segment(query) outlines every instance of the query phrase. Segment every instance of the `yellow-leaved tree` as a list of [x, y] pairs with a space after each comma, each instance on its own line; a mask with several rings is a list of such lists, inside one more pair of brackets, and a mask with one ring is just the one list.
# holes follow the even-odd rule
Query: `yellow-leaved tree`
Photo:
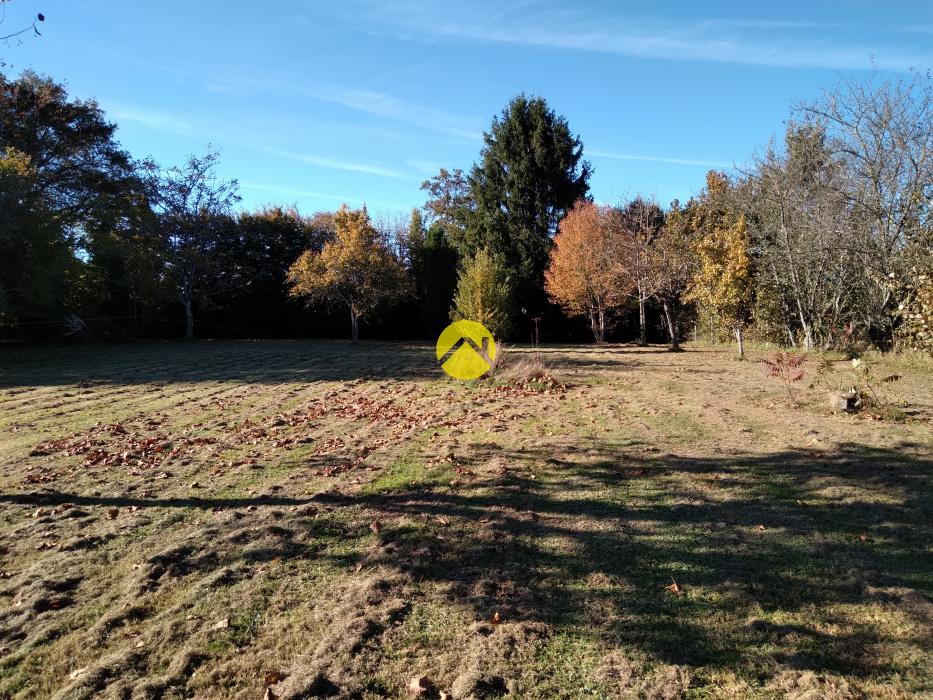
[[289, 268], [288, 279], [291, 284], [290, 295], [297, 297], [306, 297], [311, 301], [322, 301], [342, 303], [349, 309], [351, 320], [351, 338], [354, 343], [359, 340], [358, 328], [359, 320], [372, 312], [379, 304], [396, 300], [411, 292], [411, 283], [404, 265], [392, 252], [384, 239], [373, 225], [365, 207], [354, 211], [344, 204], [334, 216], [335, 236], [318, 251], [307, 250]]
[[514, 287], [505, 268], [496, 257], [485, 248], [480, 250], [463, 264], [458, 276], [458, 282], [450, 314], [451, 319], [455, 321], [465, 319], [477, 322], [486, 327], [494, 337], [500, 338], [507, 334], [511, 328]]
[[607, 209], [581, 199], [561, 222], [550, 256], [550, 265], [545, 274], [545, 287], [549, 296], [571, 315], [584, 315], [589, 318], [591, 329], [597, 342], [604, 342], [606, 311], [622, 303], [628, 291], [609, 252], [612, 230]]
[[707, 186], [695, 211], [693, 225], [698, 237], [696, 242], [697, 266], [686, 299], [698, 302], [722, 323], [728, 325], [736, 337], [740, 357], [744, 358], [744, 344], [743, 331], [750, 318], [754, 295], [754, 281], [752, 260], [749, 253], [749, 234], [744, 216], [733, 212], [723, 203], [730, 184], [725, 175], [711, 171], [707, 177]]

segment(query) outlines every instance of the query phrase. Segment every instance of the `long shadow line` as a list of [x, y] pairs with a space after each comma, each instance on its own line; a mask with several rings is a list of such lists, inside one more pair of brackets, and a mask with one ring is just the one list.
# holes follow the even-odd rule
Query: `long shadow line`
[[54, 491], [56, 492], [37, 492], [18, 494], [0, 494], [0, 503], [7, 503], [17, 505], [82, 505], [87, 506], [140, 507], [200, 508], [204, 509], [223, 508], [235, 508], [253, 506], [302, 506], [316, 501], [313, 497], [299, 498], [264, 496], [241, 498], [201, 498], [197, 497], [179, 498], [138, 498], [121, 496], [105, 497], [85, 496]]

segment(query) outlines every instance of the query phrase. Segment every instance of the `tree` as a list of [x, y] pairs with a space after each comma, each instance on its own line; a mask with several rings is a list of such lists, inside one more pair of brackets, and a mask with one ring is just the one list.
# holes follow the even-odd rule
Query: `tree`
[[450, 313], [451, 320], [468, 319], [482, 324], [496, 337], [501, 337], [509, 332], [512, 321], [513, 287], [506, 268], [486, 249], [482, 249], [466, 262], [459, 273], [457, 287], [453, 306]]
[[467, 227], [462, 241], [454, 241], [462, 257], [468, 258], [485, 248], [504, 265], [513, 282], [516, 299], [530, 312], [538, 312], [546, 300], [543, 292], [544, 272], [548, 265], [552, 240], [559, 222], [575, 203], [587, 195], [591, 166], [583, 157], [582, 143], [570, 130], [566, 119], [555, 114], [544, 99], [520, 95], [512, 100], [486, 133], [480, 162], [474, 166], [469, 178], [469, 190], [473, 208], [467, 217]]
[[636, 297], [639, 311], [639, 345], [647, 346], [646, 304], [655, 291], [652, 285], [654, 278], [651, 261], [651, 249], [664, 224], [664, 213], [656, 203], [638, 196], [623, 208], [615, 210], [612, 218], [614, 250], [613, 254], [618, 264], [621, 277], [626, 280], [628, 287]]
[[911, 268], [903, 281], [892, 277], [890, 283], [898, 299], [898, 315], [900, 323], [896, 333], [899, 343], [906, 348], [933, 354], [933, 262], [928, 261], [924, 268]]
[[225, 238], [225, 289], [212, 296], [213, 303], [222, 313], [218, 322], [243, 327], [265, 334], [279, 335], [290, 331], [296, 318], [294, 303], [289, 294], [287, 275], [291, 264], [306, 250], [320, 251], [325, 243], [333, 237], [332, 214], [318, 214], [311, 217], [303, 216], [297, 209], [278, 206], [268, 206], [256, 211], [239, 213]]
[[288, 278], [292, 286], [290, 292], [294, 297], [306, 297], [313, 301], [326, 301], [342, 303], [348, 307], [351, 319], [351, 338], [355, 344], [359, 338], [358, 330], [359, 320], [373, 311], [379, 304], [397, 299], [409, 293], [411, 288], [406, 270], [373, 226], [366, 209], [351, 210], [345, 205], [334, 215], [335, 237], [324, 245], [320, 252], [305, 250], [289, 269]]
[[36, 172], [29, 155], [8, 147], [0, 152], [0, 270], [0, 318], [8, 322], [16, 322], [24, 318], [33, 319], [50, 317], [55, 307], [61, 306], [67, 295], [68, 282], [73, 270], [78, 264], [69, 241], [64, 238], [44, 198], [39, 195], [35, 182]]
[[164, 298], [164, 247], [159, 235], [158, 219], [151, 206], [154, 197], [141, 180], [134, 186], [127, 186], [123, 193], [108, 198], [112, 204], [111, 208], [99, 210], [95, 216], [89, 218], [82, 243], [84, 263], [90, 283], [85, 302], [94, 315], [120, 320], [119, 326], [137, 332], [149, 326], [149, 318], [161, 315]]
[[698, 267], [692, 279], [687, 298], [699, 302], [720, 321], [731, 328], [738, 342], [739, 356], [744, 358], [744, 327], [748, 323], [754, 297], [754, 282], [752, 262], [749, 252], [749, 235], [744, 215], [734, 213], [723, 207], [722, 202], [730, 183], [724, 175], [711, 171], [707, 176], [707, 188], [701, 197], [693, 223], [699, 236], [695, 248], [698, 259]]
[[911, 269], [918, 270], [908, 254], [926, 234], [933, 211], [933, 86], [929, 74], [914, 74], [908, 81], [879, 81], [875, 76], [862, 83], [845, 82], [815, 103], [801, 106], [797, 111], [825, 132], [828, 151], [843, 164], [839, 191], [844, 196], [855, 223], [849, 247], [865, 272], [862, 276], [874, 289], [862, 300], [866, 318], [878, 337], [890, 338], [895, 317], [897, 298], [887, 281], [892, 273], [898, 278], [906, 278]]
[[549, 296], [570, 314], [587, 316], [596, 342], [603, 342], [605, 335], [605, 319], [607, 311], [621, 303], [626, 293], [610, 255], [612, 230], [609, 224], [609, 210], [582, 199], [562, 220], [551, 251], [549, 267], [545, 274], [545, 286]]
[[210, 150], [202, 157], [191, 155], [184, 166], [171, 168], [158, 177], [158, 196], [159, 232], [165, 247], [165, 273], [176, 299], [182, 306], [185, 316], [185, 339], [194, 339], [194, 304], [233, 286], [234, 278], [228, 265], [230, 249], [224, 238], [234, 235], [231, 208], [239, 200], [237, 180], [226, 181], [219, 179], [215, 171], [219, 157], [217, 153]]
[[64, 87], [27, 70], [17, 80], [9, 80], [0, 72], [0, 148], [13, 148], [29, 157], [34, 173], [35, 193], [42, 196], [63, 228], [63, 234], [77, 240], [82, 235], [87, 218], [112, 205], [112, 197], [122, 195], [128, 181], [137, 177], [136, 166], [130, 157], [115, 140], [115, 125], [107, 122], [99, 106], [94, 101], [70, 100]]
[[412, 263], [418, 252], [424, 245], [425, 241], [425, 227], [424, 218], [421, 212], [418, 208], [412, 208], [406, 238], [406, 243], [409, 259], [409, 263]]
[[71, 99], [63, 86], [29, 71], [12, 80], [0, 72], [0, 153], [6, 162], [5, 190], [9, 198], [3, 207], [4, 244], [10, 251], [3, 256], [7, 273], [7, 304], [17, 315], [59, 321], [67, 310], [80, 312], [81, 308], [108, 296], [126, 266], [116, 263], [118, 257], [132, 255], [131, 247], [115, 245], [114, 231], [127, 231], [126, 222], [139, 220], [148, 211], [148, 191], [138, 173], [138, 166], [114, 139], [115, 125], [108, 123], [96, 102]]
[[757, 307], [764, 313], [758, 324], [776, 323], [784, 328], [783, 337], [795, 346], [799, 340], [807, 351], [817, 344], [828, 345], [835, 330], [854, 320], [870, 323], [865, 311], [873, 306], [866, 298], [879, 288], [867, 281], [865, 262], [859, 252], [859, 225], [841, 192], [844, 186], [844, 170], [839, 159], [833, 156], [826, 144], [825, 133], [819, 125], [790, 123], [786, 132], [784, 152], [769, 147], [764, 157], [756, 162], [754, 171], [735, 190], [736, 199], [746, 214], [761, 272]]
[[690, 205], [683, 209], [675, 199], [658, 236], [649, 250], [649, 274], [651, 278], [648, 286], [653, 290], [654, 295], [661, 303], [669, 335], [670, 351], [680, 350], [680, 322], [686, 295], [696, 270], [695, 257], [693, 246], [693, 231], [690, 225]]
[[467, 237], [467, 223], [474, 208], [470, 193], [470, 182], [461, 169], [447, 170], [441, 167], [439, 174], [422, 183], [421, 189], [429, 195], [423, 208], [428, 218], [428, 227], [438, 225], [443, 231], [447, 240], [458, 250], [469, 250], [470, 246]]
[[435, 335], [446, 325], [453, 296], [457, 283], [457, 252], [448, 239], [447, 230], [441, 221], [435, 221], [426, 232], [420, 210], [413, 209], [408, 235], [409, 243], [410, 269], [414, 283], [424, 329], [430, 335]]

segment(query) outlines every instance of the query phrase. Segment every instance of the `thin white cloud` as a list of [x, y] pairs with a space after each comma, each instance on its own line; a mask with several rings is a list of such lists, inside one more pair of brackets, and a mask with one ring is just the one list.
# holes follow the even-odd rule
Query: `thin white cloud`
[[603, 158], [626, 161], [642, 161], [714, 168], [726, 168], [731, 167], [729, 164], [719, 161], [677, 158], [643, 155], [615, 153], [590, 149], [586, 149], [585, 155], [599, 158]]
[[[301, 97], [342, 106], [353, 110], [421, 129], [420, 139], [424, 137], [424, 130], [468, 141], [480, 141], [482, 137], [483, 120], [473, 117], [459, 115], [415, 101], [364, 88], [349, 88], [342, 85], [300, 80], [271, 79], [267, 76], [256, 78], [202, 70], [198, 67], [158, 64], [142, 61], [135, 57], [102, 50], [94, 45], [90, 50], [113, 59], [139, 66], [159, 75], [171, 75], [186, 81], [198, 79], [207, 93], [235, 95], [241, 97], [256, 97], [262, 95]], [[158, 115], [151, 115], [148, 110], [127, 110], [127, 117], [154, 127], [172, 125], [171, 119], [158, 119]], [[397, 138], [405, 135], [387, 131], [387, 135]], [[182, 127], [182, 123], [175, 121], [175, 127]]]
[[241, 75], [229, 77], [213, 74], [204, 74], [199, 76], [205, 83], [205, 90], [212, 93], [237, 95], [242, 97], [272, 94], [277, 96], [296, 97], [333, 104], [383, 119], [417, 127], [423, 134], [424, 130], [445, 135], [467, 141], [479, 141], [482, 137], [482, 121], [476, 118], [462, 116], [415, 101], [405, 99], [382, 92], [363, 88], [350, 88], [340, 85], [310, 81], [254, 80], [245, 79]]
[[125, 121], [134, 122], [155, 130], [184, 134], [192, 133], [195, 129], [185, 118], [172, 113], [117, 104], [111, 104], [106, 109], [107, 115], [119, 121]]
[[933, 53], [928, 49], [910, 49], [897, 44], [879, 42], [869, 45], [849, 40], [839, 30], [843, 25], [778, 19], [768, 20], [722, 18], [679, 23], [647, 18], [593, 16], [591, 12], [573, 11], [564, 6], [535, 11], [524, 6], [519, 14], [501, 10], [490, 4], [445, 5], [442, 12], [434, 10], [434, 6], [414, 3], [380, 13], [377, 20], [385, 27], [396, 27], [401, 38], [430, 41], [440, 38], [455, 40], [616, 54], [644, 58], [733, 63], [794, 68], [818, 68], [838, 70], [883, 70], [904, 71], [933, 65]]
[[[399, 203], [381, 200], [367, 200], [358, 196], [338, 195], [310, 190], [306, 190], [259, 183], [239, 183], [242, 189], [260, 192], [267, 192], [278, 196], [277, 199], [281, 200], [288, 197], [293, 197], [326, 201], [357, 206], [365, 205], [382, 207], [386, 210], [395, 212], [404, 211], [410, 211], [410, 207]], [[374, 219], [379, 215], [370, 212]]]
[[898, 27], [897, 31], [910, 34], [933, 34], [933, 24], [928, 24], [926, 25], [907, 25]]
[[839, 23], [803, 21], [799, 20], [767, 19], [724, 18], [699, 21], [696, 26], [706, 26], [712, 28], [761, 29], [836, 29], [846, 26]]
[[873, 68], [901, 71], [918, 66], [933, 65], [933, 55], [907, 55], [899, 51], [865, 47], [839, 47], [798, 44], [789, 42], [748, 41], [725, 37], [683, 36], [661, 33], [619, 33], [596, 30], [580, 32], [557, 32], [542, 28], [495, 28], [464, 25], [445, 24], [436, 27], [436, 31], [453, 37], [491, 42], [626, 55], [635, 57], [748, 64], [780, 67], [869, 70]]
[[292, 88], [295, 92], [319, 101], [327, 102], [382, 118], [398, 121], [416, 127], [446, 134], [463, 140], [478, 141], [483, 137], [477, 120], [463, 117], [426, 105], [392, 96], [385, 93], [363, 89], [350, 89], [329, 85], [305, 85]]
[[298, 189], [273, 185], [246, 182], [240, 184], [240, 188], [254, 191], [275, 193], [276, 194], [297, 197], [332, 201], [337, 202], [356, 203], [363, 202], [360, 198], [352, 196], [338, 195], [316, 191]]
[[368, 174], [383, 177], [404, 180], [418, 180], [411, 176], [390, 168], [379, 165], [370, 164], [294, 152], [278, 149], [265, 149], [266, 153], [277, 157], [289, 159], [331, 169]]
[[406, 164], [418, 171], [427, 175], [432, 175], [437, 174], [442, 167], [445, 167], [444, 164], [434, 161], [418, 159], [406, 159]]

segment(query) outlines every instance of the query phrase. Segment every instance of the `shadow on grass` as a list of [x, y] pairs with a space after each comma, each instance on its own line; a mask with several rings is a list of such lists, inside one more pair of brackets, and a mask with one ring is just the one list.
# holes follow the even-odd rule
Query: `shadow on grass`
[[[915, 621], [917, 630], [931, 628], [930, 605], [903, 606], [903, 594], [933, 597], [933, 489], [933, 461], [912, 446], [886, 450], [851, 443], [830, 454], [791, 450], [766, 455], [695, 458], [650, 455], [617, 448], [592, 448], [585, 463], [541, 449], [510, 451], [483, 446], [462, 462], [479, 472], [490, 459], [507, 466], [497, 476], [453, 486], [433, 485], [359, 496], [329, 490], [310, 499], [267, 497], [226, 499], [182, 499], [90, 498], [54, 491], [0, 497], [0, 503], [238, 509], [251, 506], [301, 506], [311, 503], [339, 512], [342, 506], [377, 514], [383, 523], [364, 565], [399, 571], [418, 581], [436, 582], [455, 602], [472, 606], [478, 620], [499, 612], [503, 619], [537, 621], [586, 634], [605, 646], [635, 647], [663, 662], [731, 669], [755, 682], [781, 667], [869, 677], [909, 672], [909, 664], [875, 652], [889, 644], [927, 646], [929, 638], [892, 635], [869, 609], [859, 614], [859, 606], [892, 604]], [[264, 543], [243, 541], [243, 561], [315, 556], [315, 547], [299, 551], [289, 541], [290, 533], [313, 525], [285, 514], [279, 539]], [[366, 527], [343, 527], [329, 536], [355, 544], [372, 535]], [[547, 478], [538, 478], [530, 465], [548, 463]], [[674, 580], [684, 589], [682, 596], [664, 589]], [[200, 566], [221, 565], [211, 559]]]
[[[453, 593], [472, 602], [480, 619], [497, 611], [506, 616], [589, 630], [604, 643], [636, 646], [665, 662], [735, 668], [760, 658], [763, 645], [772, 648], [771, 660], [789, 667], [864, 676], [905, 671], [872, 657], [874, 645], [906, 641], [922, 646], [929, 640], [889, 638], [866, 612], [864, 619], [842, 620], [830, 606], [856, 606], [898, 601], [898, 591], [933, 596], [933, 556], [928, 545], [933, 534], [933, 462], [923, 454], [846, 444], [829, 457], [805, 451], [785, 451], [764, 456], [717, 458], [644, 457], [604, 449], [585, 465], [550, 455], [545, 450], [471, 455], [477, 467], [491, 457], [510, 464], [547, 459], [559, 476], [543, 482], [519, 470], [506, 472], [493, 487], [471, 490], [429, 489], [383, 494], [364, 499], [366, 506], [403, 517], [433, 516], [462, 524], [458, 537], [446, 531], [426, 542], [422, 529], [386, 529], [380, 537], [391, 545], [382, 565], [402, 565], [416, 578], [451, 584]], [[781, 625], [772, 621], [787, 615], [826, 619], [814, 624]], [[910, 609], [921, 629], [931, 627], [930, 606]], [[684, 475], [710, 483], [710, 489], [684, 491]], [[687, 591], [679, 597], [664, 589], [675, 580]], [[336, 499], [334, 503], [360, 503], [358, 498]], [[839, 633], [824, 630], [836, 622]]]
[[261, 496], [242, 498], [200, 498], [196, 497], [178, 498], [140, 498], [124, 496], [99, 497], [78, 495], [49, 490], [38, 492], [18, 494], [0, 494], [0, 503], [7, 503], [13, 505], [27, 505], [50, 506], [65, 505], [99, 507], [173, 508], [220, 509], [255, 507], [289, 507], [306, 505], [312, 502], [312, 498], [296, 498], [269, 496]]
[[[437, 364], [433, 343], [365, 341], [355, 345], [347, 341], [323, 340], [202, 340], [194, 342], [147, 342], [80, 346], [56, 345], [0, 346], [0, 388], [12, 389], [45, 386], [116, 384], [128, 385], [190, 383], [212, 381], [281, 384], [299, 382], [444, 378]], [[595, 371], [627, 366], [636, 367], [645, 364], [639, 357], [668, 351], [660, 347], [640, 348], [633, 346], [545, 346], [541, 350], [544, 360], [560, 369], [587, 369]], [[531, 354], [530, 346], [511, 346], [510, 350], [518, 355]]]
[[438, 378], [443, 376], [436, 362], [433, 345], [426, 343], [366, 342], [354, 345], [347, 341], [270, 340], [254, 341], [149, 342], [120, 345], [0, 347], [0, 388], [28, 388], [36, 386], [115, 384], [127, 385], [192, 383], [212, 381], [281, 384], [300, 382]]

